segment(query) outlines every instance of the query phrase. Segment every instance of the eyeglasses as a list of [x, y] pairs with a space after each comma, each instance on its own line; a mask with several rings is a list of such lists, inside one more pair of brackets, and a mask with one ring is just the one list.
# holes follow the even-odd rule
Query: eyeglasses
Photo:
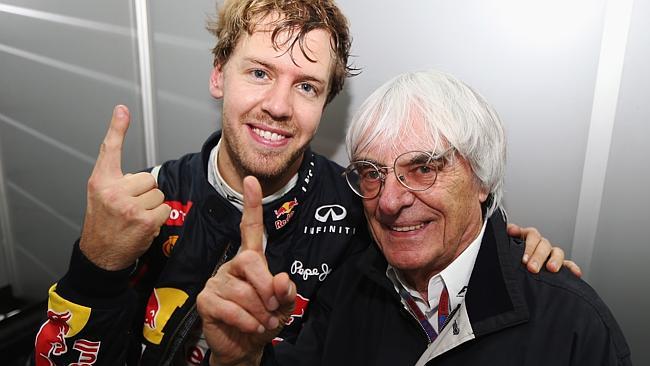
[[438, 173], [444, 166], [448, 164], [455, 151], [453, 147], [439, 154], [433, 152], [417, 151], [411, 151], [403, 153], [396, 158], [392, 167], [386, 166], [379, 166], [373, 162], [362, 160], [352, 162], [343, 173], [349, 186], [356, 194], [365, 199], [374, 199], [379, 195], [386, 179], [388, 172], [392, 169], [398, 182], [407, 189], [411, 191], [425, 191], [435, 183]]

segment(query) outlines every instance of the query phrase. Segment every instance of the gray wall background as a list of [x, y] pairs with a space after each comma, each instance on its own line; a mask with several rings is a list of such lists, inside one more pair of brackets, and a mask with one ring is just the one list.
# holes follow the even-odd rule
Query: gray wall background
[[[345, 165], [346, 159], [343, 143], [344, 128], [354, 110], [373, 89], [399, 72], [435, 67], [457, 75], [485, 95], [501, 114], [508, 132], [509, 148], [505, 203], [513, 222], [537, 227], [587, 271], [586, 278], [611, 307], [628, 338], [636, 365], [650, 364], [650, 351], [644, 344], [641, 331], [650, 328], [648, 284], [650, 244], [646, 230], [650, 225], [650, 194], [647, 188], [650, 177], [650, 102], [650, 24], [645, 20], [650, 12], [650, 0], [457, 0], [414, 0], [398, 3], [387, 0], [338, 0], [350, 20], [354, 38], [353, 61], [364, 72], [349, 80], [343, 93], [329, 106], [312, 147]], [[30, 299], [44, 298], [47, 288], [64, 273], [73, 241], [79, 235], [85, 204], [85, 185], [114, 104], [127, 104], [132, 112], [132, 124], [127, 138], [123, 162], [125, 171], [147, 166], [146, 145], [156, 145], [154, 161], [161, 162], [199, 149], [206, 136], [219, 127], [220, 106], [210, 98], [207, 88], [212, 59], [209, 51], [214, 41], [204, 28], [206, 17], [214, 12], [213, 0], [185, 2], [166, 0], [148, 2], [153, 87], [154, 139], [146, 138], [142, 121], [147, 104], [142, 102], [140, 76], [149, 69], [139, 67], [137, 22], [134, 5], [141, 0], [122, 1], [44, 0], [0, 0], [0, 286], [11, 284], [16, 292]], [[619, 55], [620, 63], [607, 61]]]

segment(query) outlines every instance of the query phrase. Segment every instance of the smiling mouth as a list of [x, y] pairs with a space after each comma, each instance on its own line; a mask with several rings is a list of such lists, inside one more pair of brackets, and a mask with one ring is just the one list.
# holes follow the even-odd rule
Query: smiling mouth
[[257, 128], [251, 128], [252, 132], [263, 139], [272, 142], [279, 142], [285, 140], [287, 137], [274, 132], [267, 131]]
[[417, 225], [407, 226], [393, 226], [392, 225], [391, 230], [399, 232], [406, 232], [418, 230], [424, 227], [425, 225], [425, 223], [421, 223]]

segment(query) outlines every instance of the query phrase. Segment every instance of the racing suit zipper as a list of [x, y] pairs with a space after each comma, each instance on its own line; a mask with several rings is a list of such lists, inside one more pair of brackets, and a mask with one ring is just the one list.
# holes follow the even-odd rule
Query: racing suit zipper
[[[193, 305], [181, 320], [171, 335], [170, 339], [162, 354], [159, 365], [164, 366], [170, 366], [173, 361], [176, 354], [182, 346], [198, 320], [199, 316], [196, 307], [196, 300]], [[217, 263], [212, 273], [211, 277], [215, 275], [218, 270], [228, 259], [228, 251], [231, 245], [230, 241], [226, 246], [219, 261]]]

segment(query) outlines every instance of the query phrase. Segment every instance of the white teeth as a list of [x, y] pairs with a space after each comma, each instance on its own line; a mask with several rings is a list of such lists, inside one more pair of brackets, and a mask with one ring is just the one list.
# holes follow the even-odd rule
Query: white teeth
[[269, 131], [265, 131], [258, 128], [253, 128], [252, 131], [256, 134], [264, 139], [272, 141], [279, 141], [286, 138], [285, 136], [274, 133]]
[[421, 224], [413, 226], [397, 227], [391, 227], [392, 230], [400, 232], [405, 232], [410, 231], [417, 230], [425, 226], [424, 225], [422, 222]]

